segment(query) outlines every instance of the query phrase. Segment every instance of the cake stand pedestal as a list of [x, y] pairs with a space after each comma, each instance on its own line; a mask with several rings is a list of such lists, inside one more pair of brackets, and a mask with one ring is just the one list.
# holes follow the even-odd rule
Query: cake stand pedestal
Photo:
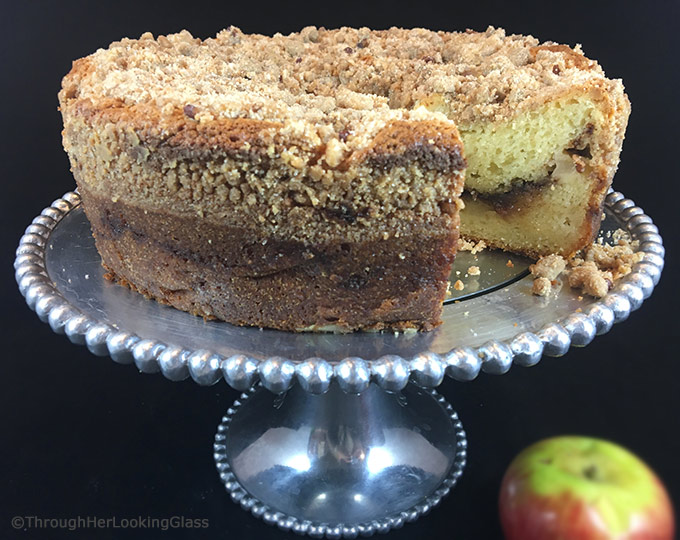
[[438, 503], [449, 491], [461, 474], [465, 463], [467, 442], [460, 422], [448, 403], [433, 391], [409, 385], [399, 394], [391, 394], [372, 384], [361, 394], [347, 394], [334, 384], [324, 395], [312, 395], [296, 384], [282, 398], [262, 388], [246, 393], [231, 408], [220, 424], [215, 441], [215, 458], [220, 475], [233, 499], [268, 523], [312, 536], [347, 537], [385, 531], [416, 519]]
[[[664, 262], [664, 249], [657, 228], [643, 211], [620, 193], [609, 193], [601, 233], [606, 239], [614, 228], [626, 229], [637, 243], [642, 258], [603, 300], [588, 299], [564, 285], [546, 299], [532, 296], [527, 260], [494, 251], [459, 254], [451, 280], [461, 279], [466, 287], [445, 303], [440, 328], [426, 333], [301, 334], [241, 327], [201, 319], [159, 304], [105, 280], [99, 258], [77, 193], [67, 193], [35, 218], [20, 241], [15, 262], [17, 283], [29, 306], [58, 333], [98, 354], [123, 364], [134, 363], [141, 372], [159, 372], [172, 381], [190, 377], [200, 385], [214, 385], [222, 378], [234, 388], [245, 392], [226, 413], [216, 435], [214, 453], [219, 474], [232, 498], [266, 522], [309, 536], [336, 538], [385, 532], [425, 514], [445, 496], [461, 474], [465, 463], [467, 443], [461, 422], [448, 403], [433, 390], [446, 376], [469, 382], [481, 372], [503, 375], [514, 364], [531, 367], [544, 356], [563, 356], [571, 346], [583, 346], [640, 307], [659, 280]], [[479, 277], [466, 272], [471, 265], [482, 268]]]

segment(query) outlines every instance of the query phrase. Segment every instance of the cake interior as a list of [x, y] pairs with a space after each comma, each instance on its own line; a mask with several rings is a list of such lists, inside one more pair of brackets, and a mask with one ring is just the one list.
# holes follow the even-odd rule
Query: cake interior
[[[461, 213], [461, 234], [469, 239], [483, 240], [489, 245], [534, 256], [556, 253], [567, 255], [576, 250], [597, 231], [600, 209], [598, 201], [607, 179], [597, 176], [590, 163], [596, 152], [597, 127], [603, 124], [602, 113], [590, 97], [582, 94], [548, 102], [539, 107], [516, 115], [506, 122], [458, 124], [468, 163], [463, 199], [466, 207]], [[448, 112], [444, 96], [434, 96], [423, 104], [432, 110]]]

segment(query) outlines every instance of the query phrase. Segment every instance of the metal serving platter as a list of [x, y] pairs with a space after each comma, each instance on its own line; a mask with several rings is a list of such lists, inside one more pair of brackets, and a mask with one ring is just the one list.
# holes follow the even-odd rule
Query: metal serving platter
[[[237, 327], [220, 321], [208, 321], [157, 303], [105, 279], [86, 218], [80, 206], [80, 195], [70, 192], [57, 200], [32, 221], [20, 243], [15, 263], [17, 283], [29, 306], [56, 332], [66, 334], [72, 342], [86, 345], [96, 355], [109, 355], [119, 363], [134, 363], [143, 372], [161, 372], [169, 379], [180, 380], [190, 376], [201, 385], [213, 384], [223, 377], [235, 389], [246, 390], [259, 380], [272, 392], [281, 393], [297, 381], [306, 390], [315, 393], [325, 392], [334, 378], [345, 391], [361, 392], [373, 381], [387, 390], [401, 390], [410, 379], [427, 388], [439, 385], [446, 374], [458, 380], [472, 380], [482, 371], [501, 375], [514, 363], [527, 366], [537, 363], [543, 355], [562, 356], [570, 346], [586, 346], [596, 335], [607, 332], [613, 323], [625, 320], [651, 293], [659, 279], [664, 263], [664, 250], [658, 230], [649, 217], [622, 193], [612, 192], [606, 198], [606, 215], [600, 234], [619, 228], [628, 229], [643, 253], [642, 261], [601, 301], [582, 295], [566, 285], [546, 298], [531, 295], [532, 278], [526, 270], [531, 261], [499, 251], [487, 250], [477, 254], [459, 253], [451, 280], [460, 279], [466, 286], [443, 305], [443, 325], [429, 333], [293, 333], [264, 329]], [[479, 276], [468, 275], [468, 267], [474, 265], [482, 269]]]

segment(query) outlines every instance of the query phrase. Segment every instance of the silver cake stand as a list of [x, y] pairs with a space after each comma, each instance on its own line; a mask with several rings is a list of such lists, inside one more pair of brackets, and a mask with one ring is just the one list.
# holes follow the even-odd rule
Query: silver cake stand
[[[446, 495], [464, 470], [467, 444], [461, 422], [449, 404], [433, 390], [447, 375], [458, 381], [472, 381], [479, 373], [504, 374], [515, 364], [532, 367], [543, 355], [562, 356], [572, 346], [583, 347], [637, 310], [659, 281], [664, 262], [664, 248], [657, 228], [638, 206], [614, 191], [606, 198], [606, 217], [600, 234], [619, 228], [627, 229], [638, 243], [642, 258], [605, 298], [596, 301], [565, 286], [546, 298], [533, 297], [525, 259], [494, 251], [458, 254], [452, 278], [466, 285], [444, 304], [443, 325], [429, 333], [298, 334], [236, 326], [202, 319], [159, 304], [106, 281], [77, 192], [65, 194], [35, 218], [20, 241], [15, 262], [17, 283], [28, 304], [52, 329], [100, 356], [110, 355], [116, 363], [134, 363], [141, 372], [159, 372], [172, 381], [190, 377], [200, 385], [213, 385], [222, 378], [235, 389], [245, 391], [223, 418], [215, 438], [214, 454], [219, 475], [234, 500], [258, 517], [281, 528], [316, 537], [340, 538], [384, 532], [424, 515]], [[479, 265], [481, 274], [475, 277], [466, 269]]]

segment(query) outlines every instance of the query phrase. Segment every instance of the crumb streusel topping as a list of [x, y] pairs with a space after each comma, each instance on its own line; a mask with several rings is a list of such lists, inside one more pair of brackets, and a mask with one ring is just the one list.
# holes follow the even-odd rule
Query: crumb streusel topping
[[392, 29], [381, 31], [347, 28], [332, 30], [310, 27], [286, 36], [245, 35], [237, 27], [229, 27], [212, 39], [198, 40], [187, 31], [155, 38], [148, 32], [138, 40], [124, 39], [81, 60], [82, 69], [76, 69], [65, 82], [63, 96], [97, 104], [107, 99], [120, 100], [127, 106], [150, 103], [169, 114], [178, 109], [200, 123], [219, 118], [247, 118], [282, 123], [292, 136], [307, 138], [319, 144], [334, 139], [326, 159], [331, 163], [353, 149], [361, 147], [387, 122], [401, 119], [420, 120], [445, 119], [444, 115], [413, 107], [434, 94], [445, 96], [450, 113], [460, 124], [481, 120], [498, 121], [522, 108], [544, 101], [578, 83], [605, 78], [600, 65], [584, 56], [579, 46], [573, 49], [550, 42], [541, 44], [532, 36], [506, 35], [504, 30], [490, 27], [486, 32], [438, 32], [422, 29]]

